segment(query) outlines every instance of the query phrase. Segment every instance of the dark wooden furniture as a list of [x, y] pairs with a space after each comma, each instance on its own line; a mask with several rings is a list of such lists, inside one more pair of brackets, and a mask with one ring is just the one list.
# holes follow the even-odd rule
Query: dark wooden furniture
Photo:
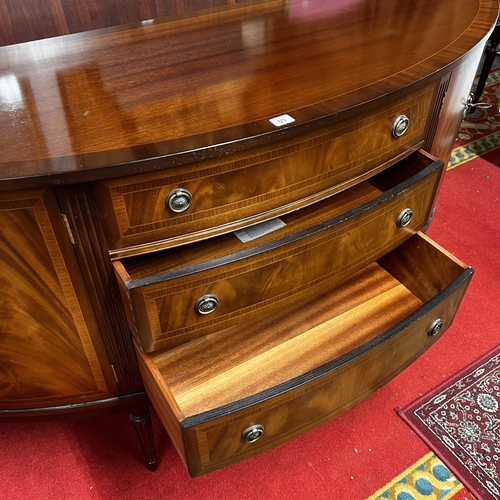
[[487, 44], [484, 55], [484, 60], [482, 64], [481, 70], [471, 106], [470, 112], [474, 112], [476, 106], [475, 105], [479, 103], [487, 80], [496, 56], [498, 52], [498, 46], [500, 43], [500, 20], [498, 20], [492, 32]]
[[149, 22], [162, 17], [196, 12], [210, 8], [235, 4], [243, 0], [84, 0], [4, 0], [0, 5], [0, 46], [8, 45], [76, 33], [122, 25], [130, 23]]
[[120, 410], [130, 412], [151, 469], [157, 466], [147, 408], [153, 404], [192, 476], [230, 464], [281, 443], [339, 414], [377, 389], [424, 352], [450, 325], [473, 271], [421, 234], [435, 201], [481, 53], [499, 12], [496, 0], [391, 1], [293, 2], [272, 0], [225, 5], [196, 4], [210, 9], [163, 19], [0, 47], [0, 305], [0, 418], [7, 420], [85, 416]]

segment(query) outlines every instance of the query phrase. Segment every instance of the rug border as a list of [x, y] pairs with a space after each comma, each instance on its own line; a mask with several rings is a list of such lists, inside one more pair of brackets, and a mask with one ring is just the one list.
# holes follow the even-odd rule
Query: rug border
[[431, 441], [429, 436], [424, 432], [428, 432], [426, 427], [422, 423], [416, 419], [413, 422], [407, 414], [411, 412], [423, 402], [427, 400], [431, 399], [430, 394], [436, 395], [446, 387], [450, 386], [467, 373], [474, 370], [479, 366], [492, 357], [500, 353], [500, 343], [478, 358], [468, 364], [439, 384], [404, 407], [398, 407], [394, 409], [400, 417], [409, 427], [445, 464], [456, 476], [471, 494], [479, 498], [484, 498], [485, 494], [493, 500], [493, 496], [477, 482], [477, 484], [481, 489], [471, 483], [472, 476], [466, 472], [468, 478], [457, 470], [457, 460], [447, 448], [437, 450]]
[[[391, 494], [394, 487], [403, 480], [413, 473], [426, 462], [430, 461], [434, 458], [437, 460], [452, 473], [436, 454], [431, 450], [418, 460], [407, 468], [386, 484], [380, 488], [365, 500], [385, 500], [385, 498], [391, 498]], [[440, 500], [449, 500], [452, 498], [465, 488], [461, 482], [460, 482], [458, 477], [456, 477], [456, 485], [451, 488], [451, 490]], [[381, 495], [387, 492], [389, 493], [389, 497], [382, 497]]]

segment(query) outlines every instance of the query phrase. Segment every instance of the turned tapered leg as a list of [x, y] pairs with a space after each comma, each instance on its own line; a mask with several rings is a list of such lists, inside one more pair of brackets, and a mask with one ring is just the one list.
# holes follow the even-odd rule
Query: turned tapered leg
[[130, 414], [130, 419], [134, 425], [135, 430], [146, 460], [146, 465], [149, 470], [156, 471], [158, 467], [157, 454], [154, 439], [151, 418], [149, 410], [146, 410], [142, 415], [138, 416]]
[[485, 51], [485, 57], [480, 75], [474, 95], [473, 104], [468, 112], [472, 113], [476, 110], [474, 104], [478, 103], [480, 99], [497, 53], [498, 47], [500, 43], [500, 24], [497, 24], [489, 40], [489, 44]]

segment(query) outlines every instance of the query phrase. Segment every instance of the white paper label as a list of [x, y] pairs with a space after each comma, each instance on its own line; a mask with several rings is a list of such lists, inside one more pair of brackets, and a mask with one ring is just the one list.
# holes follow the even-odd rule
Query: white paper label
[[287, 114], [286, 114], [273, 118], [269, 120], [271, 123], [277, 127], [280, 127], [294, 122], [295, 120], [294, 118]]
[[253, 226], [243, 229], [234, 232], [235, 235], [241, 242], [246, 243], [253, 240], [270, 233], [287, 225], [279, 218], [275, 218]]

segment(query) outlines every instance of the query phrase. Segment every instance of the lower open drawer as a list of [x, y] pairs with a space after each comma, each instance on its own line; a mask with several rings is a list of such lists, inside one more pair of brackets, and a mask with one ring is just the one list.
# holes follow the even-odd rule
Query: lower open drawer
[[257, 320], [210, 334], [169, 350], [146, 354], [137, 346], [139, 361], [146, 390], [191, 476], [197, 476], [249, 457], [303, 433], [344, 411], [386, 383], [418, 357], [450, 326], [473, 272], [421, 233], [417, 233], [383, 258], [367, 266], [328, 292]]

